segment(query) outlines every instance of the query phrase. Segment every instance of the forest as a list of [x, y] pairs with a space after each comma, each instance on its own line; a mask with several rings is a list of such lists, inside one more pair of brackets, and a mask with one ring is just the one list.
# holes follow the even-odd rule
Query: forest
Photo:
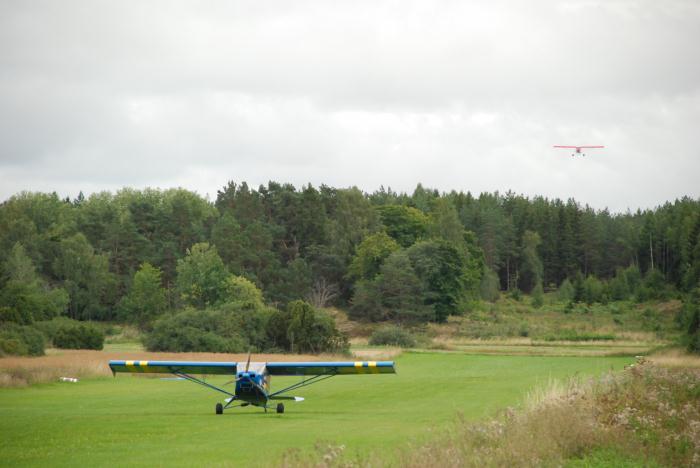
[[685, 198], [652, 209], [621, 213], [593, 209], [576, 201], [497, 193], [441, 192], [418, 185], [411, 195], [382, 188], [369, 194], [356, 188], [300, 187], [272, 182], [254, 189], [243, 183], [228, 182], [212, 201], [186, 189], [125, 189], [69, 199], [54, 193], [19, 193], [0, 204], [0, 342], [9, 355], [39, 337], [20, 338], [38, 328], [55, 340], [92, 340], [87, 320], [129, 322], [148, 332], [147, 347], [154, 350], [240, 350], [249, 348], [312, 351], [342, 349], [347, 343], [322, 308], [333, 305], [346, 309], [354, 320], [391, 321], [403, 324], [445, 321], [448, 316], [468, 313], [473, 302], [495, 300], [501, 292], [530, 294], [536, 299], [547, 291], [567, 290], [572, 302], [669, 299], [692, 291], [700, 282], [700, 200]]

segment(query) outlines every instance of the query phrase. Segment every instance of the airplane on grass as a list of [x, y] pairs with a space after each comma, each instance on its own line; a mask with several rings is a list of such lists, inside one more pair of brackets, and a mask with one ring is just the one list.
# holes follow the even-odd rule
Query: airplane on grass
[[574, 156], [577, 154], [581, 154], [583, 157], [586, 154], [581, 152], [582, 149], [593, 149], [604, 148], [604, 146], [600, 145], [578, 146], [553, 145], [554, 148], [558, 148], [575, 149], [575, 152], [571, 154]]
[[[216, 403], [215, 414], [222, 414], [224, 410], [235, 407], [253, 405], [267, 410], [273, 408], [271, 401], [280, 400], [303, 401], [302, 397], [288, 396], [284, 394], [298, 388], [322, 381], [337, 375], [370, 374], [382, 374], [395, 373], [394, 361], [322, 362], [251, 362], [249, 354], [244, 370], [240, 369], [237, 362], [197, 362], [175, 361], [137, 361], [109, 360], [109, 366], [115, 376], [117, 372], [138, 373], [167, 373], [204, 386], [229, 396], [221, 403]], [[230, 391], [211, 384], [202, 379], [193, 376], [193, 374], [220, 375], [230, 375], [236, 377], [223, 385], [235, 383], [235, 387]], [[301, 376], [302, 380], [285, 388], [272, 392], [270, 388], [271, 376]], [[275, 407], [277, 413], [284, 413], [284, 404], [280, 402]]]

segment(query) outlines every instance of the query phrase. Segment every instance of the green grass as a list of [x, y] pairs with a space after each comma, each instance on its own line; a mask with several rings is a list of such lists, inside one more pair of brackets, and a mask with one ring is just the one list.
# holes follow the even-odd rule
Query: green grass
[[487, 339], [499, 337], [528, 337], [539, 340], [561, 340], [574, 341], [626, 339], [628, 335], [646, 335], [657, 340], [674, 340], [678, 335], [677, 315], [681, 305], [679, 301], [655, 302], [639, 304], [625, 301], [588, 305], [579, 303], [570, 308], [566, 303], [556, 301], [550, 293], [545, 305], [540, 308], [535, 308], [525, 300], [519, 301], [504, 297], [494, 303], [480, 302], [475, 304], [475, 308], [461, 317], [451, 317], [454, 335], [458, 337]]
[[636, 458], [630, 458], [629, 454], [621, 453], [611, 448], [595, 450], [581, 458], [568, 460], [564, 466], [568, 468], [635, 468], [639, 467], [652, 468], [661, 466], [653, 460], [640, 455]]
[[461, 343], [451, 343], [448, 349], [461, 353], [483, 355], [481, 354], [495, 355], [573, 357], [600, 357], [604, 356], [631, 357], [649, 353], [650, 345], [639, 346], [615, 343], [596, 344], [584, 343], [579, 344], [571, 343], [533, 342], [528, 344], [510, 343], [471, 342]]
[[[111, 465], [240, 465], [278, 459], [285, 450], [296, 447], [309, 451], [318, 440], [345, 444], [349, 453], [386, 449], [393, 452], [413, 441], [425, 439], [440, 431], [460, 413], [471, 419], [485, 417], [504, 407], [517, 404], [529, 390], [554, 378], [597, 374], [612, 369], [617, 370], [632, 361], [628, 358], [480, 356], [451, 353], [406, 353], [397, 359], [397, 375], [340, 376], [294, 393], [308, 398], [304, 403], [288, 403], [285, 415], [265, 414], [259, 409], [239, 408], [220, 416], [214, 415], [214, 405], [220, 399], [216, 393], [184, 381], [170, 381], [126, 375], [82, 381], [76, 384], [60, 383], [38, 385], [23, 389], [0, 389], [0, 458], [5, 466], [22, 465], [82, 466]], [[271, 383], [277, 388], [295, 380], [278, 378]]]

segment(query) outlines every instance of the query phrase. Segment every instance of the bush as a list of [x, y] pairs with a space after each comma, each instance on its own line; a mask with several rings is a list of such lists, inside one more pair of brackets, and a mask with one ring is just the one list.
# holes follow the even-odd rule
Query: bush
[[60, 328], [66, 328], [75, 327], [84, 322], [82, 322], [65, 317], [57, 317], [51, 320], [39, 321], [34, 323], [33, 326], [43, 333], [46, 338], [49, 342], [53, 342], [54, 338]]
[[0, 330], [0, 355], [29, 355], [36, 356], [44, 354], [45, 340], [41, 332], [30, 326], [22, 326], [14, 324], [4, 324]]
[[557, 334], [548, 335], [544, 337], [544, 341], [574, 341], [578, 342], [585, 341], [614, 341], [617, 337], [612, 334], [600, 334], [583, 332], [579, 332], [572, 330], [565, 330]]
[[10, 307], [0, 306], [0, 323], [4, 323], [9, 322], [20, 324], [25, 323], [24, 319], [18, 309]]
[[225, 323], [225, 328], [220, 327], [215, 331], [225, 337], [239, 338], [244, 340], [248, 348], [254, 350], [268, 349], [267, 325], [270, 317], [275, 309], [266, 306], [261, 301], [246, 302], [240, 301], [230, 302], [222, 305], [216, 310], [221, 312], [224, 316]]
[[563, 302], [569, 302], [573, 301], [575, 293], [574, 287], [569, 279], [567, 277], [561, 284], [558, 290], [558, 299]]
[[378, 328], [372, 334], [369, 340], [369, 345], [385, 345], [398, 346], [408, 348], [416, 346], [416, 339], [411, 333], [401, 327], [391, 325]]
[[522, 300], [522, 293], [519, 288], [516, 287], [509, 291], [509, 297], [514, 300], [518, 302]]
[[589, 275], [583, 282], [583, 290], [582, 299], [586, 304], [590, 305], [597, 302], [604, 302], [604, 287], [601, 281], [597, 279], [594, 275]]
[[673, 295], [672, 286], [667, 283], [662, 273], [657, 269], [648, 271], [639, 287], [638, 286], [636, 296], [637, 302], [646, 302], [652, 300], [666, 300]]
[[624, 269], [620, 268], [617, 268], [615, 276], [609, 280], [608, 285], [611, 299], [617, 301], [626, 300], [631, 296], [631, 291], [627, 276]]
[[519, 331], [519, 333], [518, 333], [520, 337], [528, 337], [530, 333], [529, 327], [527, 323], [523, 322], [520, 326]]
[[700, 354], [700, 288], [695, 288], [684, 302], [683, 311], [685, 322], [686, 334], [683, 339], [686, 347], [689, 352]]
[[484, 267], [479, 289], [481, 299], [491, 302], [494, 302], [498, 300], [500, 296], [500, 281], [498, 275], [494, 271], [487, 267]]
[[200, 310], [188, 309], [173, 315], [163, 317], [154, 323], [153, 330], [144, 337], [144, 345], [150, 351], [193, 352], [207, 352], [234, 353], [248, 351], [249, 343], [237, 331], [225, 312], [214, 310]]
[[88, 323], [80, 323], [76, 324], [64, 324], [58, 327], [52, 339], [54, 347], [66, 349], [87, 349], [102, 350], [104, 341], [104, 335], [100, 329], [93, 325]]
[[277, 310], [271, 316], [267, 326], [271, 346], [298, 353], [305, 352], [317, 353], [322, 352], [345, 352], [348, 347], [347, 337], [336, 328], [335, 322], [331, 316], [324, 312], [315, 309], [305, 301], [298, 300], [290, 302], [285, 310]]
[[543, 288], [541, 282], [538, 282], [533, 289], [532, 294], [532, 303], [533, 307], [538, 308], [542, 307], [544, 304], [544, 295]]

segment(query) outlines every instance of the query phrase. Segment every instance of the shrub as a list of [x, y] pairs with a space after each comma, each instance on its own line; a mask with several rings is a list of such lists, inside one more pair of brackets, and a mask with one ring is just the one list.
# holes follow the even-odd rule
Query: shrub
[[336, 328], [335, 322], [331, 316], [324, 312], [315, 309], [305, 301], [297, 300], [289, 303], [286, 309], [273, 312], [267, 325], [269, 339], [271, 346], [293, 352], [345, 352], [348, 346], [347, 337]]
[[625, 270], [621, 268], [617, 268], [615, 276], [609, 280], [608, 284], [611, 298], [616, 301], [625, 300], [629, 298], [631, 294], [630, 286], [629, 284], [627, 275], [625, 274]]
[[30, 326], [22, 326], [14, 324], [4, 324], [0, 330], [0, 355], [31, 355], [36, 356], [44, 354], [45, 341], [41, 332]]
[[520, 325], [519, 332], [520, 333], [518, 333], [520, 337], [528, 337], [530, 333], [528, 324], [527, 323], [523, 323]]
[[593, 275], [589, 275], [583, 282], [583, 293], [581, 298], [586, 304], [590, 305], [596, 302], [603, 302], [604, 290], [603, 283]]
[[487, 267], [484, 267], [479, 289], [481, 299], [491, 302], [494, 302], [500, 298], [500, 281], [498, 275], [494, 271]]
[[509, 293], [510, 298], [516, 301], [521, 301], [522, 297], [522, 293], [518, 287], [511, 289]]
[[8, 336], [4, 333], [0, 333], [0, 356], [11, 355], [28, 355], [28, 348], [26, 344], [20, 339], [12, 336]]
[[695, 288], [690, 294], [686, 301], [684, 301], [683, 312], [686, 324], [686, 334], [684, 337], [685, 344], [689, 352], [700, 354], [700, 288]]
[[558, 299], [563, 302], [570, 302], [574, 299], [575, 291], [574, 287], [570, 280], [567, 277], [561, 284], [557, 292]]
[[566, 314], [573, 312], [575, 307], [573, 301], [571, 300], [569, 301], [568, 301], [563, 311]]
[[416, 346], [416, 340], [411, 333], [399, 326], [390, 325], [388, 326], [380, 327], [373, 332], [369, 340], [369, 345], [387, 345], [405, 347], [407, 348]]
[[84, 322], [82, 322], [65, 317], [57, 317], [51, 320], [39, 321], [34, 323], [33, 326], [43, 333], [46, 338], [49, 342], [53, 342], [54, 338], [60, 328], [66, 328], [75, 327]]
[[532, 303], [533, 307], [538, 308], [542, 307], [544, 304], [544, 295], [543, 288], [541, 282], [538, 282], [533, 289], [532, 294]]
[[21, 324], [24, 323], [24, 319], [18, 309], [4, 306], [0, 306], [0, 323], [4, 323], [9, 322]]
[[200, 310], [188, 309], [173, 315], [164, 316], [153, 324], [153, 330], [144, 337], [144, 344], [149, 351], [194, 352], [209, 352], [232, 353], [248, 351], [249, 343], [242, 337], [228, 318], [225, 312], [214, 310]]
[[637, 302], [646, 302], [652, 300], [666, 300], [673, 296], [674, 291], [672, 286], [666, 282], [664, 275], [657, 269], [648, 271], [637, 290], [636, 298]]
[[88, 323], [80, 323], [76, 324], [65, 324], [58, 327], [52, 339], [54, 347], [66, 349], [87, 349], [102, 350], [104, 341], [104, 335], [100, 329], [93, 325]]
[[552, 334], [544, 337], [544, 341], [579, 341], [577, 342], [586, 341], [614, 341], [617, 337], [612, 334], [601, 334], [582, 332], [578, 332], [574, 330], [564, 330], [557, 334]]
[[268, 348], [267, 324], [274, 309], [266, 306], [261, 301], [246, 302], [240, 301], [230, 302], [222, 305], [216, 310], [221, 312], [224, 316], [224, 321], [225, 328], [219, 327], [215, 331], [223, 336], [235, 337], [243, 339], [246, 343], [247, 347], [254, 350], [260, 350]]

